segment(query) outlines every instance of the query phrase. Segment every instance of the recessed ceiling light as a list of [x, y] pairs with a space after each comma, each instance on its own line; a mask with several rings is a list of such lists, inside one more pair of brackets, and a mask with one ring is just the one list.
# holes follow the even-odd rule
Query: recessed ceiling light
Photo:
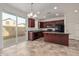
[[59, 7], [55, 6], [54, 9], [57, 9]]
[[37, 13], [38, 14], [40, 14], [39, 10]]
[[58, 12], [57, 14], [56, 12], [56, 16], [59, 16]]
[[74, 10], [75, 13], [79, 12], [77, 11], [79, 10]]

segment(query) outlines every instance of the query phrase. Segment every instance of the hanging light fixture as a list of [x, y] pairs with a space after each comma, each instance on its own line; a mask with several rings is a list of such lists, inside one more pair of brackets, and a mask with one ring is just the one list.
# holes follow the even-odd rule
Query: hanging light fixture
[[35, 3], [31, 3], [30, 12], [27, 16], [30, 18], [32, 17], [33, 18], [37, 17], [37, 14], [34, 14], [33, 11], [33, 4]]

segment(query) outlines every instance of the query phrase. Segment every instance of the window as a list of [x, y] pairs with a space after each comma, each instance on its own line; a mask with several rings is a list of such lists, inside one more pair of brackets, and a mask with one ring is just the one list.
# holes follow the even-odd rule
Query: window
[[9, 21], [6, 21], [6, 24], [9, 24]]

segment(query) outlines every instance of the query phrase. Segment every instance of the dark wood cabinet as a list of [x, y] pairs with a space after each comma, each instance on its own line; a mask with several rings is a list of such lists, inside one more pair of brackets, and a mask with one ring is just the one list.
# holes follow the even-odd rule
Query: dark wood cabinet
[[39, 22], [40, 29], [41, 28], [43, 28], [44, 27], [44, 23], [43, 22]]
[[40, 28], [47, 28], [48, 26], [52, 27], [58, 24], [63, 24], [64, 26], [64, 20], [55, 20], [57, 21], [52, 21], [40, 22]]
[[55, 43], [68, 46], [69, 44], [69, 35], [67, 34], [62, 34], [52, 33], [48, 33], [44, 32], [44, 41], [48, 42]]
[[43, 37], [43, 35], [42, 31], [36, 31], [38, 32], [30, 31], [28, 33], [28, 40], [32, 41], [37, 39], [41, 37]]
[[35, 27], [35, 19], [31, 18], [28, 18], [28, 27]]
[[54, 23], [56, 24], [64, 24], [64, 20], [59, 20]]

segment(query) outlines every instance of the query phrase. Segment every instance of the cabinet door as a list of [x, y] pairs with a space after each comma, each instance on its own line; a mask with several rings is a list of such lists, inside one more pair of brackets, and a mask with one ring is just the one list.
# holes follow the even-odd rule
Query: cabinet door
[[35, 27], [35, 20], [31, 18], [29, 18], [28, 21], [28, 27]]
[[44, 27], [43, 22], [40, 22], [40, 28], [43, 28]]
[[33, 18], [31, 21], [31, 27], [35, 27], [35, 22]]

